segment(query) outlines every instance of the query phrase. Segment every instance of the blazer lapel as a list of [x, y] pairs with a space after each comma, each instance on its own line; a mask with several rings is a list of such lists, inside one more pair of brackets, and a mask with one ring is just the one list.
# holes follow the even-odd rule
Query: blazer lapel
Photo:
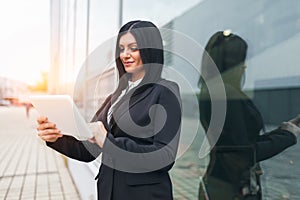
[[119, 102], [115, 107], [113, 114], [113, 118], [114, 118], [113, 122], [111, 125], [112, 128], [120, 118], [131, 108], [139, 102], [145, 98], [150, 94], [153, 89], [153, 87], [147, 87], [147, 88], [143, 90], [139, 90], [139, 89], [128, 92]]
[[111, 106], [111, 101], [108, 102], [103, 111], [104, 113], [103, 112], [103, 116], [102, 120], [103, 124], [108, 131], [110, 131], [110, 127], [108, 123], [107, 118], [108, 111]]

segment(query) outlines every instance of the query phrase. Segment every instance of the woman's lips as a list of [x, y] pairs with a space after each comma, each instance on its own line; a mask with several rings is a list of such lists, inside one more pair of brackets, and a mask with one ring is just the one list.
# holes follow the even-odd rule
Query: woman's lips
[[135, 62], [133, 61], [127, 61], [123, 62], [124, 66], [129, 66]]

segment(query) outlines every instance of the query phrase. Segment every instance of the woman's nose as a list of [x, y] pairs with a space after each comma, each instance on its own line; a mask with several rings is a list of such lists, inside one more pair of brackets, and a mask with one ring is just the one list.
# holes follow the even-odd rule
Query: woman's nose
[[130, 51], [128, 50], [124, 50], [123, 54], [124, 52], [124, 57], [130, 57]]

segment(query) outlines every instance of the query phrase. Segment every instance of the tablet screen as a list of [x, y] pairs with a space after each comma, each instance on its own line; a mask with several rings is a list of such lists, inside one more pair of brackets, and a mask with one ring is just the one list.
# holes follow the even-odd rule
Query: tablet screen
[[57, 128], [61, 130], [62, 134], [68, 135], [72, 135], [78, 139], [85, 139], [93, 137], [92, 133], [89, 129], [88, 125], [80, 113], [77, 107], [74, 103], [72, 99], [69, 95], [38, 95], [34, 96], [30, 96], [29, 98], [31, 102], [40, 115], [47, 116], [49, 121], [56, 124]]

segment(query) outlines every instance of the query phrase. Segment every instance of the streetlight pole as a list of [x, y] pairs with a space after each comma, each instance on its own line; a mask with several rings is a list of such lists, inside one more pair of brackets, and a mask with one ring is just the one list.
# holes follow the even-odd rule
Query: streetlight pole
[[123, 22], [122, 23], [123, 13], [123, 0], [119, 0], [119, 17], [118, 21], [119, 29], [121, 27]]
[[86, 120], [87, 118], [87, 114], [88, 110], [87, 105], [88, 107], [88, 103], [87, 101], [89, 100], [88, 93], [88, 85], [89, 79], [88, 74], [89, 66], [89, 62], [88, 58], [89, 54], [89, 31], [90, 25], [89, 27], [90, 19], [90, 0], [87, 0], [87, 17], [86, 24], [87, 22], [86, 29], [86, 47], [85, 58], [86, 56], [85, 68], [84, 72], [85, 76], [84, 81], [83, 102], [84, 116]]

